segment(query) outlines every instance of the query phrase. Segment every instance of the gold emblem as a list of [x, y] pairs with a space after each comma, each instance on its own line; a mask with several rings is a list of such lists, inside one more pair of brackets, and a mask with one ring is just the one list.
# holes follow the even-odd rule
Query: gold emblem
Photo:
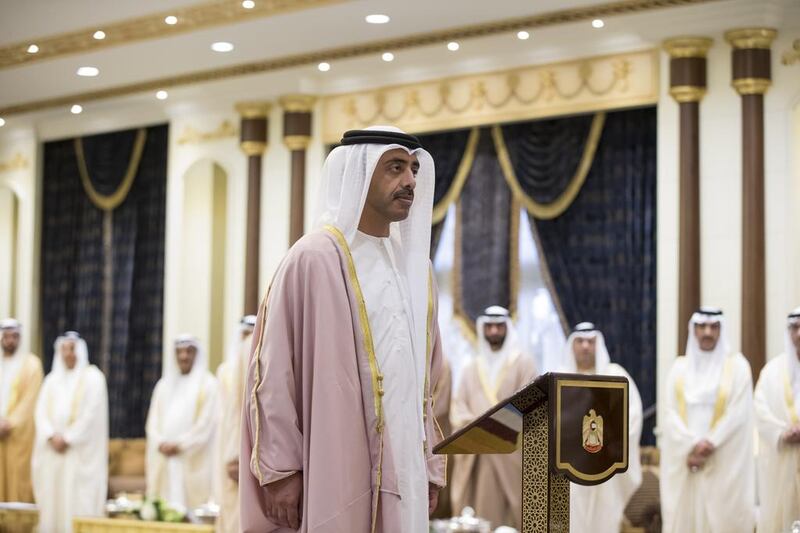
[[583, 427], [582, 432], [583, 448], [590, 453], [597, 453], [603, 448], [603, 417], [597, 415], [594, 409], [590, 409], [588, 415], [584, 415], [583, 420]]

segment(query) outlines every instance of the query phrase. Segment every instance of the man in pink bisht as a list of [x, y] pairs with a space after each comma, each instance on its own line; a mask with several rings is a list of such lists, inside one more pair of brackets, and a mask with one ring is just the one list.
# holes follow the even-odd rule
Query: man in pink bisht
[[441, 373], [442, 362], [435, 293], [428, 259], [434, 183], [434, 163], [417, 138], [383, 125], [345, 133], [340, 145], [329, 154], [324, 167], [314, 229], [291, 248], [277, 271], [258, 316], [246, 382], [240, 475], [241, 525], [243, 532], [384, 533], [427, 533], [428, 518], [445, 483], [445, 458], [432, 455], [432, 447], [442, 439], [432, 412], [431, 393]]

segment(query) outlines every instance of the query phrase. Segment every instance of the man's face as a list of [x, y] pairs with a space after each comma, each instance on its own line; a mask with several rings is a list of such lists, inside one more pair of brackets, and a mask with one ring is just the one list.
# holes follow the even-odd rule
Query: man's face
[[191, 371], [196, 357], [197, 351], [194, 346], [188, 346], [186, 347], [180, 347], [176, 348], [176, 356], [178, 367], [182, 375], [188, 375]]
[[800, 322], [795, 322], [789, 326], [789, 332], [791, 340], [795, 348], [798, 359], [800, 359]]
[[11, 355], [15, 354], [18, 349], [20, 341], [20, 335], [19, 331], [8, 329], [2, 331], [2, 340], [1, 338], [2, 349], [5, 355]]
[[596, 344], [596, 337], [584, 337], [576, 337], [573, 341], [573, 351], [575, 355], [576, 364], [579, 370], [584, 370], [593, 369], [595, 366]]
[[65, 367], [70, 370], [74, 368], [77, 362], [76, 345], [75, 340], [65, 340], [61, 345], [61, 353]]
[[499, 323], [490, 323], [484, 324], [484, 335], [492, 350], [494, 351], [498, 351], [502, 349], [507, 333], [507, 324], [503, 322]]
[[404, 220], [408, 217], [414, 198], [414, 192], [419, 164], [417, 157], [408, 153], [402, 149], [392, 149], [384, 153], [378, 161], [370, 183], [366, 201], [366, 207], [388, 222], [395, 222]]
[[720, 336], [721, 326], [720, 322], [695, 324], [694, 329], [695, 336], [697, 339], [701, 350], [708, 352], [714, 350], [718, 342]]

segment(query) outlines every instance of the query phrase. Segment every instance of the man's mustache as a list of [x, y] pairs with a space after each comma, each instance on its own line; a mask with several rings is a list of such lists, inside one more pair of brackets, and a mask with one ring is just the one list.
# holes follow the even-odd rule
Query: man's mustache
[[403, 190], [395, 193], [394, 192], [393, 198], [397, 199], [400, 198], [413, 200], [414, 198], [414, 192], [410, 190]]

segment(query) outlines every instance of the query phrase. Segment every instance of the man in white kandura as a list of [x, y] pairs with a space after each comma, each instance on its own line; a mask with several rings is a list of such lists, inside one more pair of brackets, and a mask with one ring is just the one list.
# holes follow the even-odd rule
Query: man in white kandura
[[180, 335], [175, 342], [175, 357], [167, 359], [165, 374], [156, 385], [152, 397], [146, 425], [147, 443], [146, 468], [147, 496], [162, 498], [171, 504], [184, 506], [192, 510], [206, 503], [212, 494], [213, 440], [218, 411], [218, 387], [216, 378], [208, 371], [208, 360], [197, 339], [189, 335]]
[[217, 369], [217, 377], [220, 388], [220, 413], [215, 466], [216, 500], [220, 506], [220, 514], [216, 524], [217, 531], [221, 533], [239, 533], [239, 488], [238, 483], [241, 440], [241, 428], [245, 378], [251, 346], [252, 336], [256, 321], [256, 315], [247, 315], [241, 319], [234, 342], [226, 355], [226, 359]]
[[752, 379], [750, 366], [742, 354], [731, 352], [725, 333], [725, 322], [721, 309], [703, 307], [690, 318], [686, 356], [676, 358], [667, 380], [665, 419], [661, 426], [661, 468], [660, 487], [664, 533], [752, 533], [755, 526], [755, 478]]
[[755, 410], [757, 427], [760, 438], [758, 468], [760, 510], [759, 511], [758, 533], [789, 532], [793, 522], [800, 519], [800, 306], [789, 314], [785, 332], [784, 352], [768, 362], [762, 371], [755, 392]]
[[629, 443], [628, 468], [625, 473], [619, 474], [602, 484], [593, 486], [570, 484], [570, 530], [577, 532], [599, 531], [618, 532], [622, 525], [625, 509], [631, 497], [641, 484], [642, 480], [639, 446], [642, 429], [642, 403], [638, 389], [634, 381], [622, 366], [611, 362], [602, 332], [593, 323], [584, 322], [577, 325], [567, 340], [562, 371], [572, 373], [607, 375], [626, 377], [629, 382]]
[[[478, 353], [466, 366], [462, 373], [451, 410], [451, 419], [454, 431], [460, 429], [478, 417], [501, 400], [510, 396], [533, 380], [537, 374], [533, 359], [521, 353], [517, 340], [516, 331], [507, 309], [499, 306], [490, 306], [477, 321]], [[452, 495], [454, 511], [459, 514], [465, 506], [472, 506], [478, 515], [490, 521], [494, 527], [505, 525], [519, 529], [521, 525], [521, 474], [522, 452], [518, 450], [509, 455], [456, 455], [452, 483]]]
[[108, 484], [108, 397], [105, 377], [97, 367], [89, 363], [87, 345], [78, 333], [70, 331], [56, 339], [51, 373], [46, 376], [37, 402], [35, 418], [36, 434], [32, 463], [32, 474], [34, 494], [39, 510], [39, 533], [69, 533], [72, 529], [72, 518], [79, 516], [103, 516]]

